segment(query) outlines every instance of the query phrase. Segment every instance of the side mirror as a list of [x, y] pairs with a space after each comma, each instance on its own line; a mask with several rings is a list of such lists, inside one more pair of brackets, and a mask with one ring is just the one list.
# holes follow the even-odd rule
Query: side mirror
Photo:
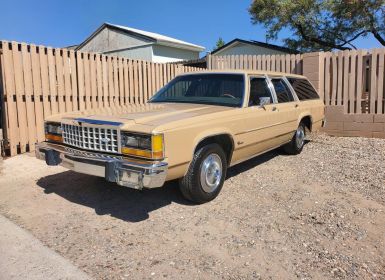
[[267, 105], [271, 104], [271, 100], [270, 97], [260, 97], [259, 100], [260, 106], [263, 108]]

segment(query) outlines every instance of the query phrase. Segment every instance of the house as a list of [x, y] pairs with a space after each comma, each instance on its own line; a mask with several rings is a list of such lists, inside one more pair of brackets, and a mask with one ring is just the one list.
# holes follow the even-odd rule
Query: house
[[262, 42], [256, 41], [249, 41], [236, 38], [219, 48], [210, 53], [215, 56], [236, 55], [267, 55], [288, 54], [295, 54], [299, 53], [295, 50], [284, 47]]
[[145, 31], [128, 27], [108, 23], [104, 23], [83, 42], [74, 48], [76, 51], [93, 52], [101, 53], [111, 55], [115, 55], [130, 58], [162, 63], [169, 62], [175, 62], [185, 60], [193, 60], [199, 58], [199, 53], [204, 51], [204, 47], [152, 32]]

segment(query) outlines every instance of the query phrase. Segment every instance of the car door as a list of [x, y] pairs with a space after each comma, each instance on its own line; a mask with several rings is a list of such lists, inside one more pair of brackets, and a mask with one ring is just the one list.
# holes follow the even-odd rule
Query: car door
[[277, 101], [276, 106], [277, 114], [279, 117], [279, 121], [275, 127], [273, 133], [278, 137], [282, 144], [289, 141], [292, 137], [294, 132], [297, 128], [299, 111], [298, 104], [299, 103], [296, 96], [294, 96], [289, 86], [286, 81], [283, 77], [269, 77], [269, 80], [274, 91], [275, 96]]
[[[242, 122], [239, 123], [238, 131], [235, 136], [235, 147], [233, 155], [233, 162], [236, 163], [277, 146], [281, 142], [274, 138], [278, 135], [276, 126], [281, 124], [281, 119], [279, 111], [277, 109], [277, 105], [271, 84], [266, 76], [249, 76], [248, 79], [249, 96], [245, 108], [242, 108], [243, 113], [242, 118]], [[262, 105], [260, 101], [268, 99], [268, 104]]]

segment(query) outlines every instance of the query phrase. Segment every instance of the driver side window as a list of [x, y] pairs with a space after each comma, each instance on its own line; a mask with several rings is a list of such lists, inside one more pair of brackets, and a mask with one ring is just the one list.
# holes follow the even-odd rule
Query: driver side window
[[266, 79], [262, 77], [251, 77], [250, 80], [250, 86], [249, 107], [252, 106], [260, 106], [261, 104], [261, 100], [269, 98], [271, 104], [272, 103], [273, 103], [272, 95], [267, 83]]

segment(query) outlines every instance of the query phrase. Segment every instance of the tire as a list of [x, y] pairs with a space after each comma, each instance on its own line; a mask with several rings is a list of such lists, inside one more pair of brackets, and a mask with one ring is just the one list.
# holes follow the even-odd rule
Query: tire
[[182, 194], [186, 199], [199, 204], [210, 201], [217, 197], [223, 186], [224, 181], [226, 177], [227, 167], [227, 161], [226, 156], [222, 148], [217, 144], [209, 144], [202, 147], [197, 150], [191, 162], [188, 170], [185, 176], [179, 180], [179, 186]]
[[300, 121], [300, 123], [290, 142], [282, 147], [287, 154], [294, 155], [300, 154], [304, 146], [306, 134], [306, 127], [304, 123]]

